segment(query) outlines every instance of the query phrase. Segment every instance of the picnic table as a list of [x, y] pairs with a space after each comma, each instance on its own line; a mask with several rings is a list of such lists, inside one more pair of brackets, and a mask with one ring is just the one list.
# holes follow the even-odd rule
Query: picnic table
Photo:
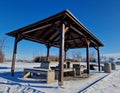
[[[43, 80], [47, 82], [45, 83], [50, 83], [55, 81], [55, 74], [54, 70], [51, 70], [50, 67], [50, 62], [46, 61], [47, 62], [41, 62], [40, 65], [41, 63], [40, 67], [26, 68], [24, 68], [24, 73], [23, 77], [26, 78], [32, 77], [33, 74], [34, 76], [34, 74], [38, 76], [38, 78], [43, 79], [45, 79]], [[44, 78], [41, 78], [42, 77]]]

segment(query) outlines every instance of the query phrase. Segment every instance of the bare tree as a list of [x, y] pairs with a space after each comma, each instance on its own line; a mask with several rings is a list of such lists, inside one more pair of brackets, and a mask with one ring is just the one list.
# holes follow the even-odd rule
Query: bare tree
[[73, 50], [75, 51], [72, 51], [72, 58], [77, 61], [81, 61], [82, 57], [82, 56], [81, 52], [77, 50], [78, 51]]
[[89, 56], [90, 56], [90, 62], [96, 62], [96, 59], [95, 52], [92, 51]]
[[108, 62], [113, 62], [115, 59], [113, 57], [109, 57], [108, 60]]
[[0, 63], [3, 63], [4, 61], [4, 55], [3, 48], [5, 48], [5, 42], [6, 38], [2, 38], [1, 40], [0, 38]]
[[105, 56], [101, 56], [100, 59], [106, 62], [107, 62], [107, 57]]
[[69, 51], [67, 51], [65, 57], [66, 55], [66, 61], [70, 61], [71, 58], [69, 57], [71, 56]]

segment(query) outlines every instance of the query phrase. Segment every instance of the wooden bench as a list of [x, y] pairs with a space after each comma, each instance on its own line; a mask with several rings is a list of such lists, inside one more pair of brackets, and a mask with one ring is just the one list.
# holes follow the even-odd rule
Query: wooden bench
[[[90, 70], [95, 70], [97, 66], [98, 68], [98, 65], [96, 64], [90, 64]], [[103, 66], [101, 65], [100, 66], [103, 70]]]
[[[84, 74], [85, 69], [86, 71], [86, 66], [82, 65], [79, 64], [81, 63], [72, 63], [72, 67], [71, 65], [71, 62], [67, 62], [63, 64], [67, 66], [64, 66], [63, 72], [64, 76], [75, 76], [73, 77], [78, 76], [80, 76], [83, 72]], [[59, 79], [58, 78], [59, 68], [59, 65], [56, 70], [55, 68], [55, 80]]]
[[[63, 72], [64, 74], [64, 75], [69, 73], [68, 77], [69, 76], [74, 76], [75, 74], [75, 70], [72, 68], [64, 68]], [[58, 80], [59, 69], [56, 69], [55, 72], [55, 80]]]
[[55, 81], [55, 74], [54, 70], [51, 70], [50, 67], [50, 62], [46, 61], [47, 62], [42, 62], [40, 63], [40, 67], [26, 68], [24, 68], [24, 73], [23, 77], [26, 78], [34, 76], [34, 74], [37, 75], [37, 78], [42, 79], [46, 81], [46, 83], [50, 83]]
[[78, 74], [78, 76], [83, 73], [84, 73], [84, 70], [86, 70], [86, 66], [82, 65], [81, 66], [79, 62], [78, 64], [73, 64], [73, 68], [75, 69], [75, 75], [77, 76]]

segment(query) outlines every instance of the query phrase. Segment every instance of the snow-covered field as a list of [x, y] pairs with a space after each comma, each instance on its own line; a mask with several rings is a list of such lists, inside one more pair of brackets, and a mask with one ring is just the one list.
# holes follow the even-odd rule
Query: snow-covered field
[[98, 82], [94, 85], [86, 90], [84, 93], [120, 93], [120, 67], [118, 67], [118, 69], [112, 73], [110, 74], [99, 82]]
[[[16, 76], [12, 77], [10, 71], [11, 66], [11, 62], [7, 62], [3, 63], [0, 63], [0, 93], [80, 93], [86, 86], [90, 86], [90, 84], [94, 83], [91, 87], [87, 88], [83, 93], [120, 93], [119, 90], [120, 92], [120, 66], [117, 66], [117, 69], [113, 71], [109, 74], [103, 72], [99, 73], [96, 71], [92, 71], [90, 77], [88, 78], [78, 78], [73, 80], [73, 79], [68, 81], [64, 81], [64, 88], [59, 88], [58, 85], [57, 81], [50, 84], [47, 84], [38, 80], [30, 79], [24, 79], [23, 76], [23, 68], [28, 68], [32, 67], [39, 66], [39, 63], [29, 63], [17, 62], [16, 64], [15, 75]], [[97, 80], [105, 76], [107, 76], [106, 77], [99, 81]], [[99, 82], [96, 82], [97, 81]]]

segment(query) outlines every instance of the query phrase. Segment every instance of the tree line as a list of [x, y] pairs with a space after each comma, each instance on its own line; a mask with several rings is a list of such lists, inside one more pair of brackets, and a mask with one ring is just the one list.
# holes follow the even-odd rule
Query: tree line
[[[81, 52], [77, 50], [76, 52], [75, 50], [71, 52], [71, 56], [70, 53], [67, 53], [66, 56], [66, 60], [65, 61], [79, 62], [86, 62], [86, 57], [83, 57], [83, 56]], [[90, 62], [97, 62], [97, 60], [96, 53], [92, 51], [89, 55]], [[46, 56], [36, 56], [38, 57], [34, 57], [32, 61], [35, 62], [46, 61]], [[115, 59], [112, 57], [101, 56], [100, 59], [105, 61], [106, 62], [113, 62]], [[53, 61], [56, 62], [54, 61], [58, 62], [59, 60], [59, 56], [55, 56], [57, 55], [53, 56], [55, 55], [49, 57], [49, 61]]]
[[0, 63], [3, 63], [5, 58], [4, 51], [3, 51], [5, 47], [5, 40], [7, 39], [3, 38], [1, 39], [0, 40]]

